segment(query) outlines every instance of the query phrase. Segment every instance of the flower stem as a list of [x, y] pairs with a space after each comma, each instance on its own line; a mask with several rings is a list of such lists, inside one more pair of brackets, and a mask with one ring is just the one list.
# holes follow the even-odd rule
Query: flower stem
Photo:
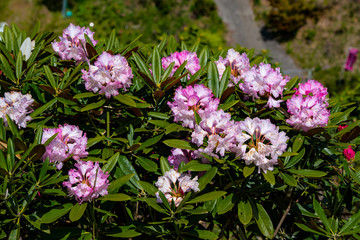
[[110, 112], [109, 109], [106, 113], [106, 117], [107, 131], [106, 130], [107, 134], [107, 137], [110, 138]]
[[93, 199], [92, 202], [91, 214], [93, 225], [92, 232], [93, 230], [93, 237], [94, 239], [98, 239], [97, 232], [97, 225], [95, 215], [95, 199]]

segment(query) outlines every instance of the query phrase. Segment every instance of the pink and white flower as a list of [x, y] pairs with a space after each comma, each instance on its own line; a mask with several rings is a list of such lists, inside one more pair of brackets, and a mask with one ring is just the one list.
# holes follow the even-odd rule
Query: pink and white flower
[[248, 117], [243, 121], [237, 123], [234, 132], [236, 132], [236, 146], [232, 150], [239, 157], [244, 160], [247, 165], [253, 164], [257, 166], [259, 174], [262, 169], [266, 174], [267, 170], [272, 171], [274, 165], [277, 165], [277, 158], [286, 151], [287, 145], [287, 140], [289, 139], [283, 131], [279, 132], [279, 127], [278, 127], [271, 123], [269, 119], [262, 119], [256, 118], [252, 119]]
[[219, 104], [219, 99], [215, 98], [211, 90], [206, 87], [202, 84], [196, 84], [193, 86], [189, 85], [184, 90], [181, 86], [175, 90], [174, 102], [168, 102], [169, 107], [171, 108], [175, 123], [176, 122], [183, 121], [182, 126], [191, 128], [193, 129], [195, 125], [195, 116], [194, 112], [196, 112], [201, 116], [206, 112], [216, 111]]
[[271, 108], [275, 107], [279, 107], [282, 100], [278, 100], [278, 98], [281, 98], [286, 83], [291, 79], [287, 76], [283, 76], [280, 72], [280, 68], [273, 69], [270, 64], [259, 63], [261, 65], [253, 67], [243, 75], [244, 82], [239, 84], [241, 90], [253, 98], [253, 100], [261, 97], [261, 96], [265, 97], [269, 100], [265, 106]]
[[192, 75], [198, 71], [201, 67], [199, 63], [199, 60], [197, 56], [196, 52], [191, 52], [184, 50], [186, 51], [172, 53], [170, 56], [162, 58], [162, 66], [165, 71], [168, 68], [170, 64], [174, 62], [175, 64], [170, 75], [171, 77], [179, 67], [186, 61], [185, 69], [187, 69]]
[[98, 92], [102, 95], [104, 93], [107, 98], [118, 95], [119, 93], [118, 89], [122, 89], [125, 91], [129, 88], [132, 83], [131, 80], [133, 77], [132, 71], [127, 61], [124, 57], [119, 54], [115, 55], [112, 55], [104, 51], [98, 58], [94, 65], [90, 65], [89, 70], [90, 71], [82, 70], [83, 75], [82, 77], [85, 81], [85, 88], [89, 91]]
[[328, 104], [326, 98], [327, 93], [327, 89], [322, 86], [322, 84], [313, 80], [309, 80], [310, 83], [299, 84], [299, 88], [295, 94], [286, 102], [288, 110], [287, 110], [290, 114], [290, 118], [285, 121], [296, 129], [300, 129], [306, 132], [313, 128], [326, 126], [329, 120], [330, 112], [327, 108]]
[[85, 33], [89, 37], [93, 45], [97, 45], [97, 41], [93, 39], [94, 32], [91, 32], [89, 28], [82, 27], [73, 25], [75, 24], [70, 23], [70, 25], [63, 32], [63, 36], [58, 38], [60, 38], [60, 42], [54, 41], [52, 44], [54, 51], [59, 54], [60, 59], [65, 60], [69, 60], [74, 59], [78, 63], [87, 61], [88, 59], [86, 48], [86, 44]]
[[6, 127], [8, 124], [6, 116], [7, 115], [17, 124], [18, 128], [26, 128], [26, 123], [32, 119], [28, 114], [32, 112], [33, 110], [31, 107], [34, 101], [30, 94], [26, 94], [24, 95], [19, 92], [11, 91], [13, 92], [6, 92], [3, 97], [0, 98], [0, 118], [2, 118]]
[[[197, 182], [198, 178], [197, 176], [192, 179], [190, 174], [181, 174], [173, 169], [171, 169], [165, 173], [164, 176], [159, 177], [157, 182], [155, 184], [159, 191], [161, 191], [165, 196], [167, 200], [170, 204], [174, 201], [176, 207], [178, 207], [183, 199], [186, 193], [192, 191], [196, 192], [200, 191], [199, 187], [199, 183]], [[156, 193], [157, 202], [162, 203], [160, 196], [158, 191]]]
[[69, 177], [69, 181], [63, 182], [63, 186], [67, 188], [70, 196], [75, 195], [75, 199], [81, 204], [83, 202], [90, 201], [100, 196], [104, 196], [108, 194], [107, 190], [109, 185], [109, 179], [108, 181], [109, 174], [107, 173], [104, 174], [100, 167], [98, 162], [94, 163], [90, 161], [79, 161], [78, 163], [74, 164], [77, 169], [70, 169], [68, 173]]
[[225, 59], [220, 56], [218, 61], [214, 61], [218, 69], [219, 75], [219, 79], [221, 79], [224, 72], [229, 65], [231, 69], [231, 75], [230, 80], [228, 86], [231, 87], [237, 84], [241, 79], [248, 70], [249, 72], [250, 66], [250, 62], [245, 52], [241, 54], [233, 49], [229, 49], [227, 53], [227, 55]]
[[168, 158], [169, 165], [174, 167], [175, 170], [177, 170], [181, 162], [184, 162], [185, 164], [194, 159], [195, 159], [195, 156], [193, 151], [184, 149], [174, 148], [171, 151], [172, 153]]
[[45, 128], [43, 132], [42, 141], [42, 145], [50, 138], [56, 134], [58, 135], [46, 146], [46, 151], [42, 157], [44, 159], [49, 158], [49, 161], [56, 163], [57, 169], [61, 169], [65, 160], [71, 157], [76, 160], [87, 156], [89, 154], [86, 151], [87, 140], [86, 133], [82, 134], [84, 133], [77, 126], [65, 124], [64, 126], [59, 125], [59, 128]]

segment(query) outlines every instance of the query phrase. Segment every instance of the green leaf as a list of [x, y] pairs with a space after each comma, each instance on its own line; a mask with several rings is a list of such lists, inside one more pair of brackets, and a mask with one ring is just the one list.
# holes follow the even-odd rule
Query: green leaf
[[134, 151], [135, 153], [141, 150], [143, 150], [143, 149], [151, 146], [158, 142], [162, 138], [164, 134], [159, 134], [161, 135], [158, 135], [147, 140], [141, 144], [141, 146]]
[[275, 185], [275, 179], [274, 175], [272, 171], [267, 171], [266, 173], [262, 173], [267, 182], [268, 182], [272, 185]]
[[150, 194], [150, 195], [155, 196], [155, 194], [158, 190], [155, 186], [149, 183], [142, 181], [137, 181], [137, 182], [142, 188], [144, 190]]
[[209, 171], [207, 170], [211, 169], [211, 165], [207, 164], [204, 164], [195, 160], [193, 160], [189, 162], [184, 166], [183, 166], [181, 170], [182, 172], [189, 171]]
[[285, 89], [290, 90], [298, 83], [299, 83], [301, 79], [300, 78], [296, 76], [297, 77], [292, 78], [289, 82], [288, 81], [285, 87]]
[[160, 158], [160, 166], [162, 174], [162, 175], [166, 174], [164, 173], [170, 170], [170, 166], [168, 160], [162, 156]]
[[144, 201], [151, 207], [157, 211], [161, 213], [166, 213], [166, 210], [160, 206], [160, 205], [156, 203], [156, 199], [154, 198], [140, 198], [137, 200]]
[[70, 211], [69, 216], [70, 221], [74, 222], [80, 219], [83, 215], [87, 207], [87, 203], [86, 202], [81, 204], [78, 203], [73, 206]]
[[124, 104], [132, 107], [136, 107], [137, 106], [135, 101], [127, 95], [120, 94], [114, 97], [114, 98], [120, 102]]
[[297, 180], [290, 175], [283, 173], [285, 174], [281, 173], [280, 174], [281, 177], [287, 185], [292, 186], [297, 186]]
[[53, 105], [57, 102], [57, 99], [55, 98], [51, 100], [45, 104], [38, 108], [29, 115], [31, 116], [29, 117], [34, 118], [39, 115], [43, 113], [44, 112]]
[[257, 214], [255, 214], [255, 219], [258, 226], [263, 235], [268, 238], [273, 238], [274, 231], [273, 226], [273, 224], [268, 214], [261, 204], [258, 203], [256, 204], [257, 208]]
[[229, 65], [224, 72], [221, 78], [220, 85], [219, 96], [221, 97], [224, 92], [228, 87], [228, 84], [230, 79], [231, 73], [231, 69]]
[[238, 217], [241, 223], [245, 225], [247, 225], [251, 221], [253, 214], [252, 208], [250, 202], [248, 201], [240, 201], [238, 205]]
[[45, 74], [50, 84], [53, 89], [57, 89], [58, 86], [57, 85], [55, 79], [51, 70], [49, 66], [45, 65], [43, 66]]
[[108, 159], [106, 164], [102, 167], [102, 170], [105, 174], [106, 172], [110, 173], [113, 169], [118, 161], [120, 153], [117, 153], [114, 155], [109, 159]]
[[289, 169], [288, 171], [294, 174], [300, 175], [306, 177], [317, 178], [322, 177], [326, 175], [328, 174], [325, 172], [320, 171], [316, 170], [307, 169], [297, 170], [293, 169]]
[[166, 121], [160, 120], [149, 120], [148, 122], [154, 125], [162, 128], [166, 128], [169, 124], [170, 126], [170, 123]]
[[219, 105], [218, 109], [221, 109], [225, 111], [232, 107], [241, 101], [239, 100], [235, 100], [233, 101]]
[[360, 223], [360, 211], [356, 212], [358, 213], [352, 215], [345, 223], [342, 228], [341, 227], [340, 233], [343, 233], [344, 235], [353, 228]]
[[298, 152], [299, 148], [300, 149], [303, 144], [304, 140], [304, 136], [300, 134], [298, 134], [295, 139], [293, 143], [292, 150], [294, 152]]
[[[3, 65], [1, 69], [2, 69], [5, 74], [12, 82], [16, 83], [16, 79], [12, 69], [7, 59], [1, 54], [0, 55], [0, 59], [2, 63], [2, 65]], [[1, 68], [1, 64], [0, 66]]]
[[216, 199], [226, 194], [228, 192], [222, 191], [212, 191], [214, 192], [207, 193], [199, 196], [187, 202], [189, 204], [201, 202], [205, 202], [210, 201], [214, 199]]
[[114, 229], [113, 229], [110, 231], [105, 233], [106, 236], [114, 237], [119, 238], [131, 238], [136, 237], [142, 235], [142, 233], [136, 231], [134, 224], [129, 226], [119, 226]]
[[295, 223], [299, 228], [305, 231], [314, 233], [320, 235], [325, 236], [327, 235], [323, 233], [315, 230], [311, 228], [310, 228], [304, 224], [299, 223]]
[[160, 83], [161, 77], [162, 65], [160, 56], [159, 51], [157, 47], [154, 47], [152, 54], [152, 71], [155, 83], [158, 84]]
[[10, 117], [6, 114], [6, 116], [7, 122], [11, 132], [12, 132], [13, 136], [17, 138], [22, 139], [18, 131], [18, 128], [17, 127]]
[[219, 82], [220, 82], [219, 78], [219, 74], [217, 68], [217, 67], [213, 61], [211, 61], [208, 68], [208, 72], [207, 76], [208, 80], [208, 88], [212, 90], [213, 93], [216, 98], [220, 98], [220, 89]]
[[203, 175], [198, 181], [199, 183], [199, 188], [201, 192], [204, 188], [205, 190], [206, 185], [211, 182], [211, 181], [214, 177], [216, 174], [218, 169], [215, 167], [213, 167]]
[[123, 175], [132, 174], [133, 172], [134, 176], [130, 179], [130, 181], [135, 187], [140, 189], [140, 186], [135, 182], [140, 180], [138, 175], [136, 172], [136, 171], [128, 159], [124, 155], [120, 155], [119, 158], [118, 165], [119, 163], [120, 170], [122, 174]]
[[72, 97], [76, 99], [88, 98], [96, 96], [100, 96], [99, 95], [92, 92], [84, 92], [86, 93], [81, 93], [77, 94], [74, 96]]
[[131, 197], [130, 196], [123, 193], [117, 193], [115, 194], [109, 194], [102, 197], [98, 198], [98, 200], [113, 201], [126, 201], [131, 199]]
[[134, 59], [137, 65], [141, 71], [141, 72], [145, 73], [145, 74], [149, 79], [153, 80], [153, 76], [150, 72], [148, 64], [146, 64], [140, 56], [136, 53], [134, 54], [133, 55]]
[[243, 174], [245, 178], [252, 174], [254, 172], [255, 168], [255, 166], [253, 165], [251, 166], [245, 166], [243, 170]]
[[168, 139], [163, 141], [164, 144], [170, 147], [184, 149], [195, 150], [195, 148], [191, 146], [191, 144], [187, 141], [182, 140], [178, 139]]
[[330, 223], [329, 222], [325, 214], [324, 210], [316, 199], [314, 197], [313, 202], [313, 207], [317, 216], [318, 216], [324, 225], [326, 227], [327, 231], [331, 231]]
[[306, 151], [304, 147], [298, 154], [299, 155], [297, 155], [293, 157], [286, 163], [285, 162], [285, 167], [288, 168], [290, 168], [297, 164], [298, 162], [302, 160], [305, 154], [305, 150]]
[[108, 192], [111, 192], [115, 190], [123, 185], [131, 179], [135, 174], [133, 173], [129, 174], [128, 174], [119, 178], [114, 181], [111, 182], [108, 188]]
[[115, 33], [116, 35], [115, 29], [113, 29], [107, 42], [105, 49], [107, 51], [111, 49], [113, 49], [113, 48], [115, 41]]
[[81, 109], [80, 111], [82, 112], [87, 111], [94, 109], [95, 109], [99, 108], [104, 105], [106, 101], [104, 100], [99, 101], [94, 103], [89, 104]]
[[197, 229], [185, 232], [186, 235], [188, 235], [196, 237], [200, 239], [214, 240], [218, 239], [218, 235], [216, 233], [206, 230], [195, 230]]
[[150, 172], [156, 172], [158, 168], [158, 165], [153, 161], [146, 158], [141, 157], [137, 157], [137, 159], [140, 165], [146, 170]]
[[70, 203], [66, 203], [66, 204], [59, 206], [54, 207], [48, 212], [44, 214], [41, 218], [41, 223], [45, 223], [45, 224], [54, 222], [58, 219], [63, 216], [68, 212], [70, 211], [70, 209], [74, 206]]
[[221, 200], [220, 204], [219, 204], [217, 209], [218, 209], [217, 213], [220, 215], [225, 213], [231, 210], [234, 206], [235, 205], [234, 200], [234, 195], [232, 194], [231, 194], [225, 198], [226, 199]]
[[201, 67], [205, 67], [207, 63], [210, 56], [210, 52], [207, 46], [205, 46], [200, 53], [199, 58], [199, 62]]
[[16, 63], [16, 78], [19, 79], [20, 79], [21, 75], [22, 75], [23, 61], [21, 52], [19, 52], [17, 56]]

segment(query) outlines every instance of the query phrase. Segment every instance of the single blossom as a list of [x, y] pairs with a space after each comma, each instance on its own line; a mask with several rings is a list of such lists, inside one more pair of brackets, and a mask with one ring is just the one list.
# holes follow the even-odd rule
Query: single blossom
[[3, 97], [0, 98], [0, 118], [3, 118], [4, 123], [7, 127], [8, 124], [6, 116], [7, 114], [13, 122], [14, 121], [16, 125], [17, 123], [18, 128], [26, 128], [26, 123], [32, 119], [28, 114], [32, 112], [33, 110], [31, 107], [34, 101], [30, 94], [26, 94], [24, 95], [19, 92], [11, 91], [13, 92], [6, 92]]
[[200, 191], [199, 187], [199, 183], [197, 182], [198, 178], [197, 176], [192, 179], [190, 174], [181, 174], [173, 169], [171, 169], [165, 173], [164, 176], [159, 177], [157, 182], [155, 184], [159, 191], [155, 194], [157, 198], [157, 202], [162, 203], [162, 201], [160, 197], [159, 192], [160, 191], [164, 194], [167, 200], [171, 204], [173, 200], [177, 208], [183, 199], [186, 193], [191, 191], [191, 190], [195, 192]]
[[351, 162], [355, 159], [355, 152], [349, 144], [348, 148], [344, 149], [343, 152], [344, 155], [347, 160]]
[[83, 76], [82, 77], [85, 81], [85, 88], [89, 91], [98, 92], [102, 95], [104, 93], [107, 98], [118, 95], [119, 93], [118, 89], [122, 89], [125, 91], [129, 88], [132, 83], [131, 80], [133, 77], [132, 71], [125, 57], [121, 56], [120, 54], [112, 55], [104, 51], [98, 58], [94, 65], [90, 65], [89, 71], [82, 69]]
[[233, 131], [236, 139], [236, 146], [233, 147], [232, 151], [236, 153], [237, 156], [244, 160], [247, 165], [252, 164], [257, 165], [259, 173], [262, 169], [265, 173], [268, 171], [272, 171], [274, 165], [277, 165], [279, 156], [285, 152], [287, 147], [287, 140], [289, 139], [283, 131], [279, 131], [279, 127], [271, 123], [269, 119], [262, 119], [256, 118], [252, 119], [248, 117], [243, 121], [236, 123]]
[[193, 151], [184, 149], [174, 148], [171, 150], [172, 154], [168, 157], [168, 161], [170, 165], [170, 166], [174, 166], [174, 169], [177, 170], [181, 162], [184, 162], [185, 164], [194, 159], [195, 159], [195, 156]]
[[63, 182], [63, 186], [67, 188], [70, 196], [75, 196], [75, 198], [80, 204], [83, 202], [90, 201], [100, 196], [104, 196], [108, 194], [107, 190], [109, 185], [109, 179], [108, 181], [109, 174], [103, 172], [99, 166], [98, 162], [94, 163], [90, 161], [79, 161], [78, 163], [74, 164], [77, 169], [70, 169], [68, 173], [69, 177], [68, 181]]
[[309, 84], [307, 83], [299, 84], [299, 88], [295, 94], [286, 102], [288, 110], [287, 110], [290, 114], [290, 118], [285, 121], [296, 129], [302, 130], [306, 132], [313, 128], [326, 126], [329, 120], [330, 112], [327, 108], [328, 104], [326, 99], [327, 91], [322, 85], [322, 84], [311, 79]]
[[280, 68], [273, 69], [270, 64], [259, 63], [261, 65], [252, 67], [250, 70], [243, 74], [244, 82], [239, 84], [240, 89], [245, 93], [255, 99], [262, 97], [269, 99], [265, 106], [271, 108], [276, 107], [280, 107], [280, 103], [284, 100], [279, 100], [282, 96], [285, 85], [291, 79], [287, 76], [283, 76], [280, 71]]
[[61, 37], [59, 42], [55, 41], [52, 44], [53, 50], [59, 54], [60, 59], [65, 60], [69, 60], [74, 59], [78, 63], [88, 61], [88, 58], [86, 48], [86, 42], [85, 35], [87, 35], [91, 41], [93, 45], [97, 45], [97, 41], [93, 39], [94, 32], [91, 32], [89, 28], [82, 27], [73, 25], [75, 24], [70, 23], [70, 24], [63, 32], [63, 36]]
[[76, 160], [87, 156], [89, 154], [86, 151], [87, 140], [86, 133], [83, 133], [77, 126], [65, 124], [64, 126], [60, 125], [59, 124], [59, 128], [45, 128], [43, 132], [42, 141], [43, 145], [48, 139], [57, 134], [55, 138], [46, 146], [46, 151], [42, 157], [44, 161], [48, 157], [50, 162], [56, 163], [57, 169], [61, 169], [64, 161], [70, 157]]
[[170, 64], [174, 62], [175, 64], [170, 75], [171, 77], [179, 67], [186, 61], [185, 69], [187, 69], [192, 75], [198, 71], [201, 67], [199, 63], [199, 60], [196, 53], [195, 52], [191, 52], [184, 50], [186, 51], [172, 53], [170, 56], [162, 58], [162, 66], [165, 71], [168, 68]]
[[250, 70], [250, 62], [245, 52], [241, 54], [233, 49], [229, 49], [226, 58], [223, 58], [220, 56], [218, 61], [215, 61], [219, 74], [219, 79], [221, 79], [224, 72], [228, 66], [229, 66], [231, 70], [231, 74], [230, 79], [228, 86], [231, 87], [239, 83], [239, 82], [246, 72]]
[[174, 102], [168, 102], [169, 107], [171, 108], [175, 123], [176, 122], [182, 122], [182, 126], [192, 128], [192, 130], [195, 126], [195, 112], [201, 116], [206, 112], [216, 111], [219, 104], [219, 99], [215, 98], [211, 90], [206, 87], [202, 84], [196, 84], [193, 86], [190, 85], [183, 89], [181, 86], [175, 90]]

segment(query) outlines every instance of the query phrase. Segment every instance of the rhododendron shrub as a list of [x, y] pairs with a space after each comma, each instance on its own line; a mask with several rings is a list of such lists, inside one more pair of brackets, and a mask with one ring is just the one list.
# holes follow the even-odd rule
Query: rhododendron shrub
[[[358, 206], [360, 178], [358, 174], [360, 121], [348, 116], [358, 108], [352, 102], [340, 102], [328, 94], [325, 86], [315, 80], [290, 78], [282, 73], [281, 68], [270, 63], [266, 56], [254, 55], [254, 51], [243, 48], [217, 51], [196, 43], [192, 46], [170, 42], [164, 37], [161, 43], [140, 44], [136, 41], [126, 45], [114, 30], [107, 39], [98, 41], [97, 35], [86, 28], [71, 24], [57, 41], [56, 34], [35, 32], [29, 35], [15, 26], [5, 27], [0, 36], [0, 108], [0, 237], [8, 239], [101, 239], [111, 238], [152, 239], [339, 239], [358, 238], [360, 233]], [[27, 37], [36, 44], [25, 62], [20, 47]]]

